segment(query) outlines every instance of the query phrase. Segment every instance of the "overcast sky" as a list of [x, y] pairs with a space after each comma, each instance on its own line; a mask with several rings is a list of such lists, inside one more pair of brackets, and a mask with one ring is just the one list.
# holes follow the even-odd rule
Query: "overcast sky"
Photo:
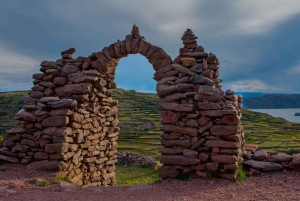
[[[97, 0], [0, 0], [0, 91], [29, 90], [32, 86], [32, 73], [39, 73], [39, 64], [44, 60], [59, 60], [61, 51], [74, 46], [77, 50], [75, 56], [89, 56], [92, 52], [99, 51], [119, 39], [124, 39], [131, 31], [132, 25], [136, 24], [140, 27], [141, 33], [151, 43], [161, 47], [174, 59], [183, 45], [180, 39], [186, 28], [191, 28], [198, 37], [198, 44], [203, 46], [207, 52], [214, 52], [221, 61], [220, 72], [224, 91], [229, 88], [236, 91], [300, 93], [300, 11], [299, 0], [217, 0]], [[146, 59], [140, 55], [131, 55], [120, 60], [117, 70], [116, 82], [119, 88], [131, 89], [139, 91], [155, 91], [156, 82], [152, 79], [154, 71]]]

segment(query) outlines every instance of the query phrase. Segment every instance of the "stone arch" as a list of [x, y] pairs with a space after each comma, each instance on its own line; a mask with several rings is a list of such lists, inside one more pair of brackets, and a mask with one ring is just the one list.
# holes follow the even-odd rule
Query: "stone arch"
[[162, 147], [160, 161], [164, 164], [159, 173], [162, 178], [174, 178], [180, 173], [196, 173], [200, 176], [205, 176], [207, 171], [217, 173], [226, 178], [235, 179], [244, 143], [243, 136], [243, 130], [240, 120], [241, 97], [236, 96], [232, 91], [227, 90], [225, 96], [221, 88], [218, 69], [219, 62], [216, 56], [205, 52], [202, 46], [197, 46], [196, 37], [189, 28], [182, 37], [184, 47], [179, 49], [180, 55], [173, 61], [163, 49], [150, 43], [141, 35], [138, 27], [134, 25], [131, 34], [126, 36], [125, 40], [119, 40], [98, 52], [93, 53], [88, 57], [79, 57], [75, 60], [72, 55], [76, 51], [73, 47], [61, 53], [62, 59], [55, 61], [43, 61], [40, 69], [43, 73], [33, 74], [34, 84], [22, 109], [16, 114], [15, 119], [20, 120], [19, 126], [7, 131], [11, 139], [4, 144], [11, 156], [15, 156], [14, 162], [21, 160], [28, 168], [50, 170], [59, 169], [62, 176], [79, 185], [116, 185], [115, 169], [117, 146], [117, 140], [119, 131], [117, 115], [118, 111], [117, 105], [119, 101], [111, 99], [111, 89], [115, 88], [115, 71], [119, 60], [129, 54], [140, 54], [146, 57], [156, 71], [153, 78], [157, 81], [157, 92], [161, 109], [161, 116], [162, 128], [161, 141]]

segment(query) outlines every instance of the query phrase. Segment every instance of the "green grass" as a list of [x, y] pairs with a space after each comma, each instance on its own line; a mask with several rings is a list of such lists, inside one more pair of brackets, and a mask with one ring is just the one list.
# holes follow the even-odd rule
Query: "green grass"
[[132, 165], [128, 166], [117, 166], [116, 172], [117, 178], [117, 186], [126, 186], [141, 185], [141, 184], [145, 185], [149, 185], [154, 184], [160, 181], [161, 179], [159, 178], [157, 169], [150, 167], [144, 167], [135, 165]]
[[37, 179], [35, 178], [33, 178], [29, 180], [30, 185], [31, 184], [35, 184], [37, 181]]
[[236, 181], [244, 181], [246, 177], [246, 172], [243, 170], [242, 165], [239, 165], [237, 172], [238, 170], [237, 174], [237, 178]]
[[50, 182], [45, 180], [46, 181], [41, 181], [39, 184], [40, 187], [47, 187], [51, 185], [51, 183]]
[[[112, 94], [114, 99], [119, 101], [118, 110], [119, 108], [118, 117], [120, 121], [119, 126], [121, 128], [118, 143], [118, 151], [135, 153], [139, 153], [148, 157], [157, 159], [159, 155], [158, 150], [161, 148], [159, 135], [163, 132], [160, 129], [161, 125], [160, 120], [160, 109], [158, 103], [158, 97], [154, 94], [148, 94], [120, 89], [115, 89]], [[266, 114], [246, 110], [242, 110], [243, 115], [242, 122], [244, 128], [246, 144], [251, 143], [258, 144], [261, 149], [269, 151], [274, 151], [274, 149], [282, 151], [286, 151], [294, 149], [299, 150], [300, 148], [300, 124], [289, 122], [281, 118], [276, 118]], [[27, 96], [27, 92], [21, 91], [23, 92], [16, 92], [0, 93], [0, 136], [4, 136], [6, 138], [5, 130], [12, 128], [18, 122], [13, 119], [15, 114], [20, 108], [20, 102]]]
[[[159, 135], [163, 132], [160, 129], [161, 125], [160, 120], [160, 109], [157, 101], [158, 99], [157, 95], [141, 93], [133, 91], [128, 91], [121, 89], [115, 89], [112, 94], [114, 99], [119, 101], [118, 110], [119, 108], [118, 117], [120, 121], [119, 127], [121, 128], [118, 141], [118, 152], [124, 152], [137, 153], [151, 158], [158, 159], [159, 153], [159, 149], [161, 148]], [[276, 118], [266, 114], [246, 110], [242, 110], [243, 115], [242, 122], [244, 129], [246, 144], [254, 143], [259, 145], [260, 149], [268, 151], [272, 151], [276, 150], [281, 152], [300, 149], [300, 124], [289, 122], [281, 118]], [[27, 92], [18, 92], [0, 93], [0, 136], [7, 138], [5, 131], [15, 126], [19, 122], [12, 119], [20, 107], [20, 102], [27, 96]], [[128, 186], [142, 184], [152, 184], [159, 181], [157, 170], [148, 167], [128, 166], [118, 166], [116, 171], [117, 175], [117, 182], [119, 186]], [[238, 176], [238, 180], [243, 180], [243, 172], [239, 171]], [[214, 172], [214, 176], [218, 176], [218, 172]], [[62, 178], [56, 178], [58, 183]], [[47, 186], [47, 182], [43, 185]], [[2, 162], [0, 159], [0, 166]], [[184, 179], [184, 177], [179, 179]]]

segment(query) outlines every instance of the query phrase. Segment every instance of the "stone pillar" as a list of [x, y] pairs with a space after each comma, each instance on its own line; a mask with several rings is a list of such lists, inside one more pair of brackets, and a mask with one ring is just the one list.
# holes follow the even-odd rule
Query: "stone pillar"
[[243, 135], [243, 128], [240, 121], [241, 117], [241, 97], [234, 95], [233, 91], [227, 90], [225, 96], [219, 84], [221, 81], [219, 78], [219, 61], [214, 54], [204, 52], [204, 48], [196, 43], [197, 38], [189, 28], [182, 37], [184, 47], [180, 49], [180, 55], [175, 59], [173, 64], [156, 72], [157, 88], [161, 109], [162, 129], [164, 132], [161, 136], [161, 143], [164, 148], [160, 149], [161, 156], [160, 161], [164, 164], [160, 171], [161, 178], [175, 178], [179, 173], [188, 174], [197, 173], [198, 176], [205, 177], [210, 175], [214, 176], [218, 176], [234, 180], [236, 179], [238, 166], [241, 161], [242, 149], [244, 144]]

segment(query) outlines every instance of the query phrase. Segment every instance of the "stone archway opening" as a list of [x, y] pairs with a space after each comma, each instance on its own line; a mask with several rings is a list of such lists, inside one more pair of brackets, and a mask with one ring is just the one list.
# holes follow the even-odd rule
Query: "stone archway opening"
[[43, 61], [40, 69], [42, 73], [34, 74], [34, 85], [24, 106], [14, 117], [21, 122], [18, 126], [8, 131], [10, 138], [5, 144], [11, 154], [23, 163], [27, 164], [27, 168], [50, 170], [59, 169], [62, 176], [79, 185], [116, 185], [115, 170], [118, 137], [120, 129], [118, 125], [118, 101], [112, 99], [112, 89], [116, 88], [115, 79], [115, 73], [118, 61], [129, 54], [140, 54], [147, 58], [156, 72], [153, 77], [157, 82], [156, 88], [159, 99], [162, 126], [160, 160], [164, 164], [159, 171], [160, 178], [174, 178], [180, 173], [196, 174], [201, 177], [205, 177], [209, 173], [235, 180], [244, 144], [243, 129], [240, 120], [241, 98], [235, 95], [229, 90], [224, 94], [221, 88], [218, 68], [219, 62], [216, 55], [204, 52], [203, 47], [197, 44], [196, 37], [189, 28], [182, 37], [184, 47], [180, 48], [179, 55], [174, 61], [163, 49], [150, 43], [141, 35], [138, 27], [134, 25], [131, 33], [123, 41], [119, 40], [98, 52], [94, 52], [88, 57], [79, 57], [74, 59], [72, 55], [76, 50], [72, 48], [61, 53], [62, 59], [55, 61]]

